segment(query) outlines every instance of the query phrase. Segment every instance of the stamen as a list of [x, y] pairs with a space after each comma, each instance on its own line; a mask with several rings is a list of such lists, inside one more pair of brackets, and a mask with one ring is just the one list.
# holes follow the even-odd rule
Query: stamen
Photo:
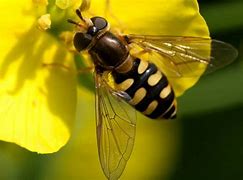
[[91, 0], [83, 0], [81, 5], [79, 9], [80, 9], [81, 12], [88, 10], [90, 8]]
[[38, 24], [38, 28], [43, 31], [48, 30], [46, 29], [50, 29], [51, 25], [51, 23], [50, 14], [44, 14], [46, 15], [42, 15], [37, 21]]

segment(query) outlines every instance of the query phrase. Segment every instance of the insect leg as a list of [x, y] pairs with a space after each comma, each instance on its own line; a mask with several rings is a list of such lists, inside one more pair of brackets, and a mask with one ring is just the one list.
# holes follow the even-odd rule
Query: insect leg
[[77, 75], [78, 75], [86, 73], [90, 73], [94, 71], [94, 67], [92, 66], [88, 67], [84, 67], [80, 68], [77, 69]]
[[42, 63], [42, 67], [45, 68], [59, 68], [63, 69], [67, 71], [72, 71], [71, 68], [63, 64], [59, 63]]

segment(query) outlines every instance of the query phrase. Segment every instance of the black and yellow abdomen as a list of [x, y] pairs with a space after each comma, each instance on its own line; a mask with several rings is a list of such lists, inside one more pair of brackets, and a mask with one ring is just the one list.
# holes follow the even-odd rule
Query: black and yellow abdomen
[[124, 73], [113, 71], [112, 74], [114, 78], [116, 85], [117, 89], [126, 92], [132, 99], [128, 103], [135, 107], [139, 111], [145, 115], [151, 118], [156, 119], [161, 118], [168, 119], [172, 119], [176, 117], [176, 102], [174, 93], [165, 75], [152, 63], [146, 61], [142, 61], [138, 58], [134, 59], [132, 68], [128, 72]]

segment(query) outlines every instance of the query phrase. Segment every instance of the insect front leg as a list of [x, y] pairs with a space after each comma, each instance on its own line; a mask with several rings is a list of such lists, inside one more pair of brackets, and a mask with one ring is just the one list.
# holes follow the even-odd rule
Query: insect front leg
[[42, 67], [45, 68], [60, 68], [67, 71], [71, 71], [70, 72], [74, 70], [70, 69], [72, 68], [68, 66], [60, 63], [42, 63]]
[[91, 67], [82, 67], [77, 69], [77, 75], [88, 73], [90, 73], [94, 71], [94, 66], [89, 66]]

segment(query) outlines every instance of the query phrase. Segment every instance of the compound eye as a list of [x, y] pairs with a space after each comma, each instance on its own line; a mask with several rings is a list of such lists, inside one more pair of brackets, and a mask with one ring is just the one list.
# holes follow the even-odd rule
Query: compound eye
[[104, 18], [100, 17], [92, 17], [91, 20], [96, 28], [99, 30], [101, 30], [107, 27], [108, 23], [107, 22]]
[[95, 36], [97, 34], [98, 30], [95, 26], [90, 26], [87, 31], [87, 34], [89, 34], [93, 36]]
[[91, 42], [92, 40], [92, 36], [88, 34], [84, 33], [81, 33], [79, 32], [75, 34], [73, 42], [75, 47], [78, 52], [82, 51], [82, 50], [86, 49]]

